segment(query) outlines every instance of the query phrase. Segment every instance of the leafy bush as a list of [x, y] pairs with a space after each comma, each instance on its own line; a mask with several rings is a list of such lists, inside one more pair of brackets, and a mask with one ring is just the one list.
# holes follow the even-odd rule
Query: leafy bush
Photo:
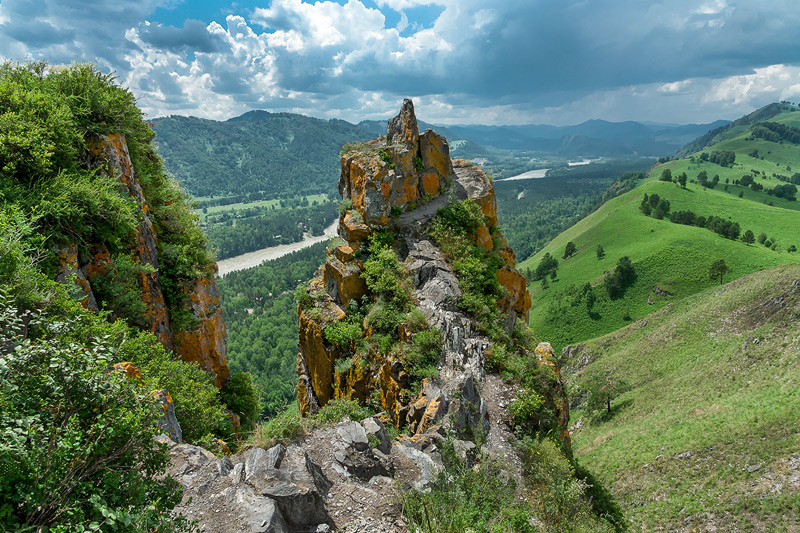
[[225, 414], [212, 376], [195, 363], [175, 359], [172, 353], [165, 350], [150, 332], [140, 332], [126, 340], [116, 356], [117, 360], [132, 361], [137, 367], [145, 380], [145, 387], [149, 390], [168, 389], [173, 400], [176, 416], [181, 426], [184, 439], [190, 442], [195, 442], [208, 433], [225, 433]]
[[10, 296], [0, 295], [0, 344], [4, 350], [0, 362], [0, 384], [3, 389], [0, 408], [0, 529], [18, 528], [22, 525], [45, 527], [54, 532], [86, 531], [187, 530], [185, 520], [172, 520], [168, 513], [181, 499], [181, 487], [174, 479], [162, 475], [168, 460], [165, 446], [153, 444], [160, 411], [149, 391], [123, 375], [109, 371], [113, 358], [114, 348], [109, 338], [94, 338], [83, 343], [77, 342], [85, 314], [74, 307], [69, 314], [60, 316], [22, 311], [13, 306]]
[[362, 331], [360, 323], [347, 321], [343, 320], [327, 325], [324, 330], [324, 334], [327, 341], [343, 350], [350, 351], [354, 350], [357, 340], [362, 336]]
[[514, 479], [501, 463], [484, 457], [479, 466], [474, 469], [456, 457], [451, 443], [446, 442], [441, 446], [446, 467], [435, 479], [427, 492], [401, 491], [400, 498], [403, 513], [409, 523], [410, 529], [416, 531], [450, 533], [462, 533], [466, 531], [485, 532], [530, 532], [539, 531], [538, 527], [531, 524], [535, 516], [527, 501], [518, 501], [516, 493], [517, 486]]
[[280, 442], [285, 442], [299, 437], [306, 434], [309, 428], [308, 421], [300, 415], [295, 402], [291, 407], [276, 415], [266, 422], [258, 425], [254, 433], [253, 445], [258, 447], [269, 448]]
[[525, 438], [519, 442], [518, 447], [522, 454], [523, 463], [527, 479], [534, 493], [533, 501], [536, 515], [552, 526], [554, 531], [614, 531], [613, 526], [594, 514], [587, 493], [586, 483], [575, 476], [575, 468], [554, 442], [549, 439], [539, 439]]
[[505, 292], [497, 280], [496, 272], [505, 262], [495, 251], [486, 252], [473, 244], [474, 240], [472, 236], [479, 226], [485, 225], [485, 219], [478, 205], [473, 200], [466, 200], [439, 210], [428, 231], [451, 261], [463, 295], [457, 300], [460, 308], [474, 315], [483, 331], [493, 340], [504, 340], [506, 336], [499, 321], [496, 299]]
[[337, 423], [346, 417], [354, 421], [359, 421], [374, 415], [373, 411], [367, 407], [361, 406], [356, 400], [342, 399], [338, 399], [330, 401], [317, 412], [312, 418], [313, 423], [317, 426], [329, 425]]
[[240, 416], [241, 426], [243, 430], [247, 431], [253, 429], [261, 411], [261, 403], [257, 389], [253, 381], [252, 374], [245, 372], [238, 372], [233, 374], [229, 382], [223, 386], [220, 391], [221, 399], [228, 408]]
[[344, 217], [347, 212], [352, 209], [352, 200], [349, 198], [345, 198], [347, 199], [343, 199], [339, 206], [338, 212], [341, 217]]

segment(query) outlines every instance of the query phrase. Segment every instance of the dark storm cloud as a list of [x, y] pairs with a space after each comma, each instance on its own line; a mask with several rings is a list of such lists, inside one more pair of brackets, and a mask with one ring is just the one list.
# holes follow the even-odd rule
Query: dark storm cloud
[[208, 32], [206, 23], [196, 20], [186, 20], [183, 27], [166, 26], [157, 23], [143, 24], [139, 26], [139, 35], [143, 41], [156, 47], [176, 52], [191, 50], [209, 53], [219, 51], [220, 45], [219, 39]]
[[670, 116], [672, 107], [703, 106], [704, 112], [715, 113], [760, 104], [762, 99], [800, 95], [800, 11], [793, 0], [669, 0], [647, 2], [640, 0], [508, 0], [491, 3], [481, 0], [352, 0], [345, 2], [286, 0], [265, 0], [263, 6], [205, 24], [191, 18], [175, 26], [149, 19], [157, 9], [173, 0], [142, 0], [137, 2], [60, 0], [2, 0], [0, 7], [0, 55], [11, 59], [42, 58], [56, 62], [91, 61], [118, 73], [122, 82], [130, 85], [149, 114], [187, 112], [222, 118], [254, 107], [281, 108], [327, 116], [372, 117], [393, 108], [398, 97], [416, 96], [446, 117], [477, 115], [482, 120], [531, 120], [554, 113], [614, 117], [638, 110]]

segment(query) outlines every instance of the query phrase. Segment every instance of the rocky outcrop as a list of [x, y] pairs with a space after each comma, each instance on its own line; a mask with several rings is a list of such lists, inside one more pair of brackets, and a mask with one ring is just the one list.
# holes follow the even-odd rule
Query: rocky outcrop
[[276, 445], [268, 450], [253, 448], [230, 457], [218, 458], [210, 452], [196, 446], [179, 444], [162, 437], [161, 441], [169, 445], [171, 462], [168, 472], [184, 486], [183, 501], [175, 510], [199, 522], [200, 531], [239, 531], [265, 533], [287, 533], [299, 531], [314, 531], [317, 525], [332, 522], [324, 502], [331, 484], [318, 465], [312, 461], [304, 450], [297, 446]]
[[358, 211], [367, 226], [387, 225], [391, 215], [414, 209], [422, 200], [428, 201], [439, 195], [453, 180], [453, 171], [449, 156], [449, 146], [444, 138], [429, 129], [420, 136], [411, 100], [406, 99], [399, 114], [388, 122], [387, 137], [367, 143], [360, 148], [348, 151], [342, 158], [339, 191], [343, 199], [352, 201], [352, 207]]
[[[343, 155], [339, 190], [348, 209], [340, 218], [339, 234], [346, 242], [329, 252], [321, 278], [310, 282], [310, 305], [299, 309], [300, 334], [297, 365], [299, 379], [298, 400], [302, 413], [312, 413], [332, 399], [347, 398], [368, 401], [383, 410], [393, 426], [409, 428], [413, 434], [426, 434], [432, 431], [453, 432], [464, 439], [476, 436], [488, 429], [488, 414], [479, 390], [484, 379], [484, 354], [490, 345], [473, 318], [457, 306], [462, 293], [449, 260], [425, 232], [439, 210], [453, 201], [472, 199], [480, 208], [485, 220], [472, 237], [477, 246], [496, 253], [504, 263], [496, 278], [505, 291], [496, 301], [509, 333], [519, 317], [526, 321], [531, 302], [524, 277], [514, 269], [514, 254], [498, 229], [497, 209], [493, 186], [484, 172], [465, 161], [450, 161], [447, 140], [429, 129], [420, 135], [412, 102], [406, 99], [399, 114], [388, 122], [386, 137], [350, 149]], [[436, 379], [426, 381], [419, 389], [412, 390], [412, 380], [402, 354], [377, 348], [346, 354], [325, 339], [325, 329], [346, 317], [347, 305], [369, 293], [362, 275], [371, 235], [387, 226], [396, 234], [395, 247], [413, 283], [413, 299], [430, 327], [441, 330], [444, 343]], [[398, 333], [401, 341], [412, 342], [415, 334], [401, 324]], [[343, 356], [352, 359], [345, 365], [335, 365]]]
[[222, 387], [230, 378], [230, 371], [227, 364], [227, 334], [216, 279], [217, 267], [215, 263], [208, 270], [205, 276], [196, 279], [192, 287], [188, 289], [187, 294], [191, 307], [191, 312], [196, 321], [197, 326], [175, 331], [173, 336], [175, 353], [183, 360], [195, 362], [215, 376], [215, 383], [217, 387]]
[[571, 456], [571, 438], [569, 430], [569, 400], [561, 375], [561, 369], [556, 358], [555, 353], [550, 343], [544, 342], [537, 345], [534, 354], [537, 359], [537, 364], [551, 367], [556, 375], [555, 386], [546, 392], [545, 401], [548, 406], [554, 409], [557, 414], [560, 434], [561, 449]]
[[[87, 140], [88, 151], [86, 165], [118, 179], [120, 190], [131, 198], [138, 208], [138, 223], [130, 248], [131, 257], [139, 267], [134, 275], [145, 310], [143, 318], [145, 328], [153, 332], [161, 343], [184, 360], [196, 362], [215, 376], [216, 385], [220, 387], [231, 377], [226, 358], [227, 349], [226, 332], [215, 279], [216, 264], [209, 265], [205, 275], [196, 278], [190, 286], [178, 287], [187, 303], [187, 309], [169, 309], [165, 300], [160, 270], [159, 247], [149, 205], [133, 167], [125, 138], [118, 133]], [[97, 283], [115, 267], [108, 249], [104, 243], [88, 243], [88, 251], [80, 252], [75, 244], [54, 249], [58, 265], [58, 281], [74, 286], [74, 297], [88, 309], [98, 311], [100, 304], [92, 285]], [[189, 321], [183, 317], [178, 326], [173, 315], [191, 313]]]

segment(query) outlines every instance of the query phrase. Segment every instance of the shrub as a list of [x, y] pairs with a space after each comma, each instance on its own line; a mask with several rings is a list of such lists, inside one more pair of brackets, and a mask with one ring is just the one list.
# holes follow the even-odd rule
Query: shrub
[[225, 415], [213, 377], [196, 363], [178, 360], [157, 341], [151, 332], [139, 332], [126, 340], [117, 355], [117, 359], [133, 362], [141, 372], [148, 390], [167, 389], [173, 399], [176, 417], [181, 425], [184, 439], [193, 443], [208, 433], [218, 433], [227, 437], [224, 426]]
[[281, 442], [286, 442], [297, 438], [306, 434], [309, 428], [309, 424], [299, 413], [295, 402], [287, 409], [265, 422], [257, 426], [254, 432], [253, 445], [258, 447], [269, 448]]
[[221, 399], [228, 408], [240, 416], [241, 426], [243, 430], [248, 431], [254, 428], [261, 410], [261, 403], [257, 389], [253, 381], [253, 377], [250, 373], [244, 372], [238, 372], [233, 374], [230, 380], [220, 391]]
[[349, 198], [347, 198], [342, 200], [339, 206], [338, 210], [340, 217], [344, 217], [347, 212], [348, 211], [352, 209], [352, 200]]
[[411, 530], [416, 531], [451, 533], [470, 531], [515, 532], [532, 532], [540, 530], [531, 524], [535, 517], [528, 502], [517, 500], [516, 491], [517, 487], [513, 477], [499, 461], [494, 461], [484, 457], [479, 466], [474, 468], [456, 458], [452, 443], [446, 442], [441, 445], [446, 468], [439, 473], [426, 492], [401, 491], [399, 496], [403, 514], [408, 521]]
[[357, 340], [361, 337], [362, 333], [361, 325], [357, 322], [339, 321], [325, 326], [324, 334], [327, 341], [343, 350], [352, 351], [355, 347]]
[[[0, 406], [0, 529], [21, 529], [21, 524], [55, 532], [84, 531], [86, 527], [99, 531], [161, 530], [166, 531], [187, 530], [185, 520], [171, 520], [168, 513], [180, 501], [182, 490], [176, 480], [162, 476], [168, 460], [166, 447], [153, 442], [160, 411], [147, 388], [138, 387], [138, 383], [110, 370], [114, 348], [108, 337], [80, 343], [75, 341], [85, 315], [75, 308], [70, 315], [54, 316], [38, 313], [19, 312], [5, 293], [0, 298], [0, 345], [5, 348], [0, 364], [0, 383], [3, 389]], [[22, 314], [29, 320], [27, 326], [23, 325]]]
[[359, 421], [374, 415], [374, 412], [367, 407], [361, 406], [356, 400], [342, 399], [338, 399], [330, 401], [317, 412], [312, 418], [315, 425], [325, 425], [337, 423], [346, 417], [354, 421]]

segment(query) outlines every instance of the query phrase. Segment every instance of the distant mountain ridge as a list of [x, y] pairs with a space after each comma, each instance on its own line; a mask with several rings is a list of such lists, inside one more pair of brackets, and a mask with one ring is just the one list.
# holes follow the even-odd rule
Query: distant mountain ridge
[[[345, 143], [362, 142], [385, 133], [385, 121], [369, 120], [354, 124], [338, 119], [325, 120], [291, 113], [254, 110], [224, 121], [178, 116], [157, 118], [152, 121], [159, 150], [169, 171], [194, 195], [199, 197], [244, 195], [255, 192], [277, 195], [289, 193], [306, 194], [334, 191], [339, 176], [339, 151]], [[589, 157], [661, 156], [670, 155], [691, 140], [727, 123], [721, 120], [710, 124], [668, 125], [648, 125], [631, 121], [614, 123], [602, 120], [591, 120], [573, 126], [528, 125], [520, 126], [498, 126], [464, 125], [439, 126], [419, 121], [420, 130], [435, 129], [451, 141], [461, 141], [453, 154], [459, 157], [476, 157], [494, 152], [515, 151], [541, 152], [570, 158]]]
[[676, 154], [676, 158], [682, 158], [687, 156], [692, 153], [702, 150], [714, 144], [719, 141], [721, 136], [737, 126], [744, 126], [751, 125], [768, 120], [786, 111], [796, 111], [798, 108], [793, 104], [783, 103], [772, 103], [756, 110], [751, 113], [733, 121], [719, 126], [709, 131], [681, 148]]

